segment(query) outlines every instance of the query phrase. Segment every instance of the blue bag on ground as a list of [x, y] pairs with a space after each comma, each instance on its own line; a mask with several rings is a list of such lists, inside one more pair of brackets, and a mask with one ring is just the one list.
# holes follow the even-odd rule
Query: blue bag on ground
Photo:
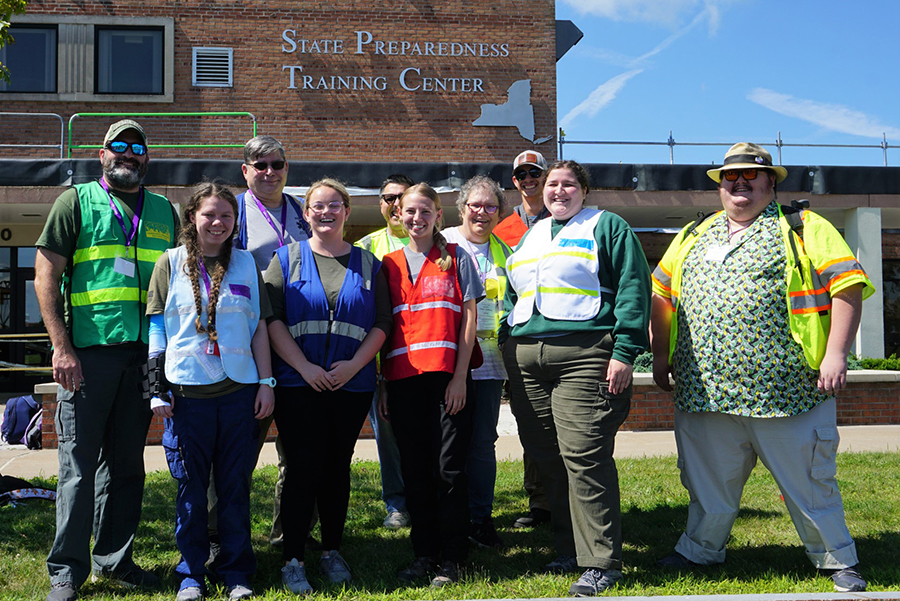
[[0, 426], [0, 437], [10, 444], [25, 444], [26, 431], [32, 419], [40, 410], [39, 403], [30, 395], [29, 395], [12, 398], [7, 401], [2, 426]]

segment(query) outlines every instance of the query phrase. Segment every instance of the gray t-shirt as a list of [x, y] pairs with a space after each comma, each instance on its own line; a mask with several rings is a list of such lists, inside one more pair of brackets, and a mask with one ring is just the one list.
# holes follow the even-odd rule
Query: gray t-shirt
[[[461, 247], [457, 245], [456, 252], [457, 279], [463, 296], [463, 301], [474, 300], [478, 303], [485, 295], [485, 291], [479, 275], [476, 270], [471, 256]], [[415, 283], [427, 257], [427, 253], [418, 253], [412, 250], [408, 246], [403, 248], [409, 269], [411, 280]]]
[[[308, 225], [302, 215], [297, 212], [293, 203], [288, 200], [284, 200], [286, 219], [282, 225], [282, 207], [271, 209], [262, 204], [272, 222], [270, 224], [255, 201], [245, 193], [243, 197], [246, 214], [247, 234], [247, 248], [252, 254], [261, 273], [265, 272], [275, 252], [279, 247], [279, 236], [284, 225], [284, 246], [295, 241], [308, 240]], [[298, 207], [302, 208], [302, 200], [294, 199]]]

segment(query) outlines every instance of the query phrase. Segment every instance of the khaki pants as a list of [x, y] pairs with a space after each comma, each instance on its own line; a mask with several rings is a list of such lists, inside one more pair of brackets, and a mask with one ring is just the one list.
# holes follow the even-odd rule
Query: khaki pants
[[756, 418], [709, 412], [690, 413], [676, 410], [675, 431], [682, 482], [691, 497], [686, 531], [677, 543], [675, 550], [697, 564], [724, 563], [726, 543], [739, 510], [743, 488], [758, 458], [772, 474], [782, 493], [785, 503], [810, 560], [819, 569], [838, 569], [858, 564], [855, 545], [846, 526], [841, 496], [836, 479], [836, 455], [839, 439], [836, 423], [836, 401], [833, 397], [810, 410], [795, 416], [780, 418]]

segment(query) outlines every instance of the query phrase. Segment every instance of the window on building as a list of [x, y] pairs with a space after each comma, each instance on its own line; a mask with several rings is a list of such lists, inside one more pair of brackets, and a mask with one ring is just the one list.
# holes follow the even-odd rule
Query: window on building
[[97, 94], [163, 94], [163, 65], [164, 57], [162, 29], [117, 29], [97, 28], [96, 62], [97, 67], [96, 88]]
[[57, 27], [10, 27], [9, 31], [16, 42], [0, 48], [0, 60], [9, 70], [11, 82], [0, 82], [0, 91], [9, 92], [55, 93], [57, 86]]
[[174, 101], [174, 17], [117, 17], [90, 15], [15, 15], [11, 29], [18, 43], [0, 50], [0, 60], [10, 65], [13, 81], [11, 86], [0, 85], [1, 102], [7, 99], [32, 101], [103, 102], [125, 103], [138, 102], [170, 103]]
[[233, 63], [233, 48], [226, 48], [193, 47], [192, 74], [192, 85], [198, 87], [232, 87]]

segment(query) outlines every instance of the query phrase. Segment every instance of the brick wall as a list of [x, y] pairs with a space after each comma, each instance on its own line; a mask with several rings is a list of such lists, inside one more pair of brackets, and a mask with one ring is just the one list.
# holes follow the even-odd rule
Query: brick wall
[[[838, 425], [900, 425], [900, 372], [851, 372], [847, 388], [838, 395], [837, 410]], [[653, 384], [651, 374], [635, 374], [634, 393], [629, 417], [620, 429], [628, 431], [672, 430], [674, 426], [674, 408], [671, 393], [666, 393]], [[34, 395], [43, 402], [43, 448], [57, 448], [57, 442], [53, 423], [56, 407], [55, 392]], [[147, 444], [160, 444], [162, 435], [162, 420], [154, 417], [147, 438]], [[370, 424], [367, 419], [360, 433], [361, 440], [374, 438]], [[268, 441], [273, 441], [277, 432], [274, 423], [270, 429]]]
[[[3, 111], [57, 112], [67, 121], [74, 112], [137, 112], [250, 111], [258, 118], [259, 133], [274, 135], [284, 143], [293, 160], [392, 161], [507, 161], [531, 144], [513, 127], [473, 127], [482, 103], [504, 104], [508, 87], [518, 80], [530, 79], [536, 138], [554, 136], [538, 148], [549, 158], [555, 157], [556, 109], [555, 11], [553, 0], [526, 2], [515, 0], [376, 3], [349, 0], [317, 1], [271, 0], [262, 4], [230, 1], [164, 0], [109, 2], [98, 0], [31, 0], [27, 15], [50, 15], [112, 17], [174, 17], [175, 82], [173, 103], [136, 103], [25, 101], [3, 96]], [[241, 143], [250, 137], [249, 120], [230, 117], [167, 119], [142, 117], [152, 144], [181, 143]], [[232, 88], [193, 88], [191, 78], [193, 46], [234, 48], [234, 75]], [[435, 56], [375, 54], [375, 42], [420, 43], [473, 44], [506, 45], [501, 56]], [[385, 90], [354, 90], [300, 89], [289, 89], [289, 67], [298, 65], [318, 82], [320, 76], [385, 77]], [[481, 91], [407, 91], [399, 83], [400, 72], [411, 66], [422, 70], [411, 83], [417, 85], [423, 77], [481, 79]], [[73, 130], [75, 143], [98, 143], [111, 117], [77, 119]], [[206, 150], [154, 149], [154, 157], [214, 156], [240, 158], [240, 149]], [[301, 40], [343, 40], [344, 54], [300, 53]], [[4, 139], [33, 137], [35, 124], [21, 118], [0, 125]], [[373, 40], [357, 55], [357, 31], [369, 32]], [[287, 54], [283, 31], [292, 30], [299, 49]], [[0, 149], [1, 157], [21, 156], [21, 150]], [[95, 150], [75, 150], [73, 157], [95, 156]], [[40, 135], [54, 137], [53, 129]]]

